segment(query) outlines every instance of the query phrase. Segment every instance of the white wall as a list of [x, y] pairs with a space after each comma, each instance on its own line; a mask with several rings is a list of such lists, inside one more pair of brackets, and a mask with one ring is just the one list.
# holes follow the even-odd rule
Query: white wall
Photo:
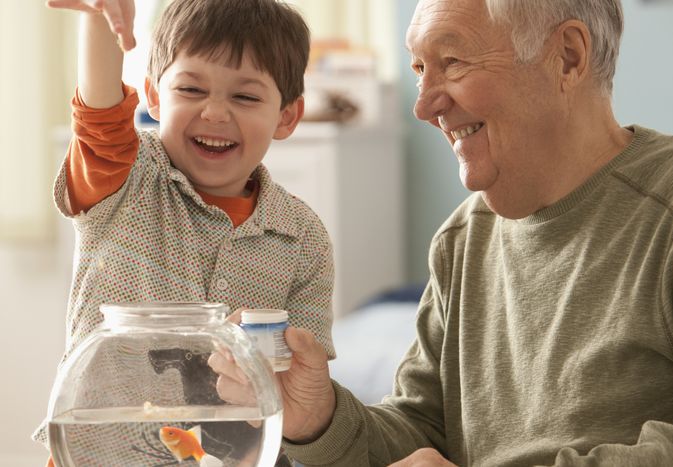
[[0, 244], [0, 286], [2, 300], [0, 311], [3, 335], [1, 341], [4, 347], [0, 359], [0, 373], [3, 377], [0, 386], [0, 420], [5, 421], [6, 427], [0, 440], [0, 466], [24, 467], [44, 465], [47, 457], [47, 451], [42, 445], [31, 440], [31, 435], [46, 415], [49, 395], [56, 370], [64, 349], [65, 312], [72, 268], [71, 258], [73, 235], [70, 223], [54, 215], [51, 219], [52, 239], [39, 244], [33, 243], [5, 245]]
[[0, 465], [19, 467], [44, 465], [46, 458], [46, 449], [30, 439], [30, 435], [46, 415], [47, 403], [57, 364], [63, 351], [64, 312], [70, 272], [67, 265], [51, 244], [42, 246], [0, 247], [0, 283], [2, 287], [2, 356], [0, 360], [0, 373], [3, 381], [0, 385], [0, 418], [5, 424], [0, 442]]
[[311, 30], [312, 39], [324, 40], [329, 39], [347, 39], [350, 45], [357, 47], [366, 47], [373, 52], [377, 60], [377, 68], [378, 76], [385, 82], [396, 81], [398, 69], [397, 65], [398, 55], [395, 49], [391, 45], [394, 41], [397, 12], [396, 0], [289, 0], [288, 3], [294, 4], [304, 17]]
[[[0, 244], [0, 278], [2, 303], [0, 307], [4, 334], [2, 338], [4, 349], [0, 358], [0, 372], [3, 376], [3, 382], [0, 386], [0, 420], [8, 421], [8, 428], [0, 439], [0, 466], [24, 467], [44, 465], [47, 457], [47, 451], [42, 445], [31, 440], [31, 435], [47, 414], [48, 401], [57, 366], [64, 352], [65, 315], [72, 272], [72, 257], [74, 234], [71, 223], [61, 216], [53, 209], [48, 219], [50, 234], [45, 240], [20, 243]], [[53, 161], [52, 166], [57, 166], [65, 151], [67, 133], [59, 132], [52, 135], [53, 147], [45, 158]]]
[[47, 10], [43, 1], [1, 0], [0, 5], [0, 124], [3, 144], [0, 153], [1, 183], [4, 195], [0, 197], [5, 216], [0, 216], [0, 314], [2, 349], [0, 353], [0, 419], [4, 424], [0, 441], [0, 465], [17, 467], [45, 465], [47, 451], [29, 438], [46, 414], [48, 398], [57, 365], [63, 352], [65, 307], [71, 269], [70, 252], [57, 248], [63, 223], [59, 221], [51, 202], [51, 186], [56, 164], [48, 130], [51, 125], [67, 123], [69, 116], [68, 102], [74, 88], [74, 16]]

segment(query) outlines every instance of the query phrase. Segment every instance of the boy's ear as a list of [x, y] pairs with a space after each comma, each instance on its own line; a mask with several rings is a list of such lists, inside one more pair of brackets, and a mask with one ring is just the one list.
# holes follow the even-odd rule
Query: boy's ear
[[159, 101], [159, 96], [158, 92], [149, 77], [145, 77], [145, 91], [147, 99], [148, 114], [155, 120], [158, 121], [160, 120]]
[[291, 135], [304, 114], [304, 99], [302, 95], [293, 102], [289, 103], [286, 107], [281, 110], [281, 117], [272, 139], [280, 140], [288, 138]]

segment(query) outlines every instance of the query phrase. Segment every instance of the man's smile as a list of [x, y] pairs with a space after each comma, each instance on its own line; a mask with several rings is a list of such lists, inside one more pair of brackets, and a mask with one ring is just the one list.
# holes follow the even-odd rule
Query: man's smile
[[484, 125], [483, 121], [475, 124], [466, 126], [456, 130], [448, 131], [456, 142], [457, 141], [467, 137], [480, 130]]

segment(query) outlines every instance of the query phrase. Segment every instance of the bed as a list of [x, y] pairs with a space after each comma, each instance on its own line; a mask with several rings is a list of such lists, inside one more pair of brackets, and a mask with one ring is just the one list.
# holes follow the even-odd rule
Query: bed
[[340, 319], [336, 320], [333, 326], [333, 336], [337, 358], [329, 363], [332, 378], [350, 390], [365, 404], [372, 404], [380, 402], [384, 395], [390, 394], [396, 368], [415, 337], [415, 319], [418, 304], [423, 286], [413, 285], [382, 294]]

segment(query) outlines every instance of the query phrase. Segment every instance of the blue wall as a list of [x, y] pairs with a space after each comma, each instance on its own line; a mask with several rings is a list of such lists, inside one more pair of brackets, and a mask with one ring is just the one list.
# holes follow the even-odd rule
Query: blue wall
[[461, 184], [458, 174], [458, 164], [451, 147], [437, 129], [415, 119], [412, 112], [417, 93], [415, 74], [409, 68], [410, 60], [404, 41], [407, 26], [413, 14], [416, 2], [409, 0], [397, 0], [399, 23], [397, 37], [401, 56], [399, 78], [401, 92], [403, 119], [406, 129], [407, 239], [407, 262], [410, 282], [424, 282], [428, 275], [427, 260], [428, 248], [432, 236], [441, 224], [469, 193]]
[[613, 102], [616, 116], [619, 122], [625, 125], [634, 123], [653, 128], [673, 135], [673, 0], [623, 0], [625, 19], [625, 29], [614, 84]]
[[[438, 227], [468, 194], [459, 179], [457, 162], [450, 146], [436, 129], [415, 120], [412, 114], [413, 105], [416, 95], [415, 78], [409, 67], [409, 56], [404, 47], [405, 30], [412, 15], [416, 2], [409, 0], [396, 0], [399, 13], [396, 45], [400, 53], [400, 80], [403, 116], [407, 134], [406, 140], [407, 225], [407, 263], [409, 267], [409, 280], [414, 282], [425, 281], [427, 277], [427, 253], [430, 240]], [[614, 107], [617, 120], [624, 125], [635, 123], [673, 134], [673, 0], [623, 0], [626, 24], [614, 87]]]

